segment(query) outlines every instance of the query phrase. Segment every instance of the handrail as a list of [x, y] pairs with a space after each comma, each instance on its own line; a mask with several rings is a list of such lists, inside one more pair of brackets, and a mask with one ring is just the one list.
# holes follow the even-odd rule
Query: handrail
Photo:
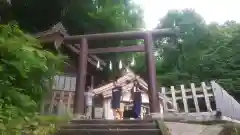
[[220, 113], [222, 117], [226, 117], [235, 120], [240, 120], [240, 104], [230, 95], [217, 83], [215, 81], [211, 81], [211, 83], [215, 99], [216, 106], [216, 110]]

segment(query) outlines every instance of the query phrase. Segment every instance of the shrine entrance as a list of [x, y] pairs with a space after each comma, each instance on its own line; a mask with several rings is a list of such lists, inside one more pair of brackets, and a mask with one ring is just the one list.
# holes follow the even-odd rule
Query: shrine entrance
[[[149, 108], [151, 114], [157, 116], [160, 112], [160, 108], [159, 104], [157, 87], [156, 82], [156, 73], [154, 53], [153, 46], [154, 38], [161, 36], [167, 37], [172, 36], [176, 36], [176, 31], [172, 29], [158, 29], [160, 30], [148, 31], [132, 31], [128, 32], [108, 33], [92, 34], [84, 35], [66, 36], [63, 40], [64, 44], [67, 44], [78, 53], [78, 62], [76, 83], [76, 87], [74, 101], [74, 115], [84, 115], [85, 103], [84, 105], [85, 95], [84, 97], [85, 89], [86, 78], [87, 68], [87, 59], [89, 54], [113, 53], [122, 52], [144, 52], [146, 57], [147, 73], [148, 92], [149, 100]], [[88, 49], [88, 41], [93, 40], [137, 40], [139, 39], [144, 40], [144, 44], [140, 45], [135, 45], [123, 47], [112, 47], [106, 48]], [[80, 47], [76, 47], [76, 44], [80, 44]]]

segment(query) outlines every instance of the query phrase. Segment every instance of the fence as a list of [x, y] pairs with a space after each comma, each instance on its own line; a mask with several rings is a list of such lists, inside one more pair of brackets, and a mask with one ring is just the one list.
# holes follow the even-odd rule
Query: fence
[[73, 105], [73, 101], [76, 82], [76, 78], [72, 76], [56, 75], [54, 78], [54, 83], [52, 88], [53, 90], [46, 98], [42, 106], [41, 113], [46, 114], [59, 114], [68, 112], [71, 113], [72, 111]]
[[167, 104], [165, 100], [163, 100], [163, 104], [166, 112], [173, 109], [176, 112], [188, 113], [191, 112], [191, 113], [196, 112], [196, 113], [203, 112], [212, 112], [215, 108], [214, 102], [213, 99], [213, 92], [211, 87], [206, 85], [206, 83], [204, 82], [202, 82], [200, 87], [195, 87], [195, 84], [193, 83], [190, 84], [190, 88], [186, 88], [186, 86], [182, 85], [180, 85], [179, 89], [177, 89], [173, 86], [169, 87], [171, 88], [162, 87], [161, 89], [161, 93], [166, 96], [171, 98], [172, 102], [172, 107], [174, 108], [170, 108]]
[[[199, 85], [192, 83], [189, 85], [180, 85], [180, 87], [173, 86], [169, 87], [161, 87], [161, 94], [168, 98], [164, 98], [163, 101], [164, 111], [167, 112], [170, 110], [173, 110], [178, 113], [193, 113], [210, 112], [214, 112], [216, 111], [221, 113], [221, 115], [231, 119], [240, 120], [240, 104], [230, 95], [218, 84], [213, 81], [207, 85], [204, 81]], [[55, 76], [55, 82], [57, 82], [53, 85], [53, 89], [52, 93], [45, 101], [42, 108], [42, 113], [58, 114], [67, 112], [72, 113], [73, 102], [75, 87], [76, 80], [74, 77], [66, 76]], [[170, 98], [172, 105], [168, 104]]]
[[178, 113], [196, 113], [209, 112], [214, 113], [215, 116], [217, 111], [222, 117], [222, 119], [240, 120], [240, 104], [230, 95], [217, 83], [215, 81], [211, 81], [210, 85], [206, 85], [206, 83], [202, 82], [200, 87], [195, 87], [195, 84], [193, 83], [190, 84], [189, 88], [186, 89], [184, 85], [180, 85], [180, 89], [175, 89], [173, 85], [169, 88], [163, 87], [161, 89], [162, 94], [168, 96], [166, 97], [170, 97], [173, 105], [173, 108], [169, 108], [169, 106], [167, 105], [165, 100], [163, 100], [163, 104], [165, 109], [165, 112], [167, 112], [172, 109], [173, 109]]
[[54, 78], [54, 83], [52, 89], [55, 90], [71, 91], [75, 91], [76, 79], [76, 77], [68, 75], [56, 75]]

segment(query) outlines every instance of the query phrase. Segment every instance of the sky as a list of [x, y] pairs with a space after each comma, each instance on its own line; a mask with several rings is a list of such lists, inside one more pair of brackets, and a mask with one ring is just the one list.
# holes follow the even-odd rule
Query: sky
[[239, 4], [240, 6], [240, 0], [134, 0], [136, 4], [140, 5], [141, 7], [144, 11], [144, 19], [146, 27], [146, 29], [152, 29], [157, 25], [159, 18], [163, 17], [167, 12], [168, 10], [175, 9], [182, 9], [189, 8], [193, 9], [197, 12], [204, 18], [207, 23], [214, 22], [222, 23], [226, 21], [227, 20], [236, 20], [234, 21], [240, 22], [240, 9]]

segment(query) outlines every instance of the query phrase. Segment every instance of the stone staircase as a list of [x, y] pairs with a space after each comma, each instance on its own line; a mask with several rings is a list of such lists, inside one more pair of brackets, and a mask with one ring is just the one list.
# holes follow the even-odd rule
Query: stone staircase
[[65, 125], [64, 124], [56, 134], [57, 135], [163, 135], [157, 125], [158, 125], [156, 121], [150, 120], [117, 120], [119, 121], [113, 120], [72, 120], [69, 124]]
[[[161, 125], [164, 125], [159, 122], [160, 121], [148, 120], [72, 120], [68, 124], [61, 126], [60, 130], [54, 135], [124, 135], [178, 135], [229, 135], [229, 133], [225, 134], [222, 133], [223, 129], [223, 123], [201, 124], [200, 122], [199, 124], [195, 123], [169, 122], [164, 122], [164, 124], [169, 128], [167, 129], [162, 127]], [[166, 132], [170, 132], [170, 134], [168, 133]], [[165, 134], [162, 133], [164, 132]]]

